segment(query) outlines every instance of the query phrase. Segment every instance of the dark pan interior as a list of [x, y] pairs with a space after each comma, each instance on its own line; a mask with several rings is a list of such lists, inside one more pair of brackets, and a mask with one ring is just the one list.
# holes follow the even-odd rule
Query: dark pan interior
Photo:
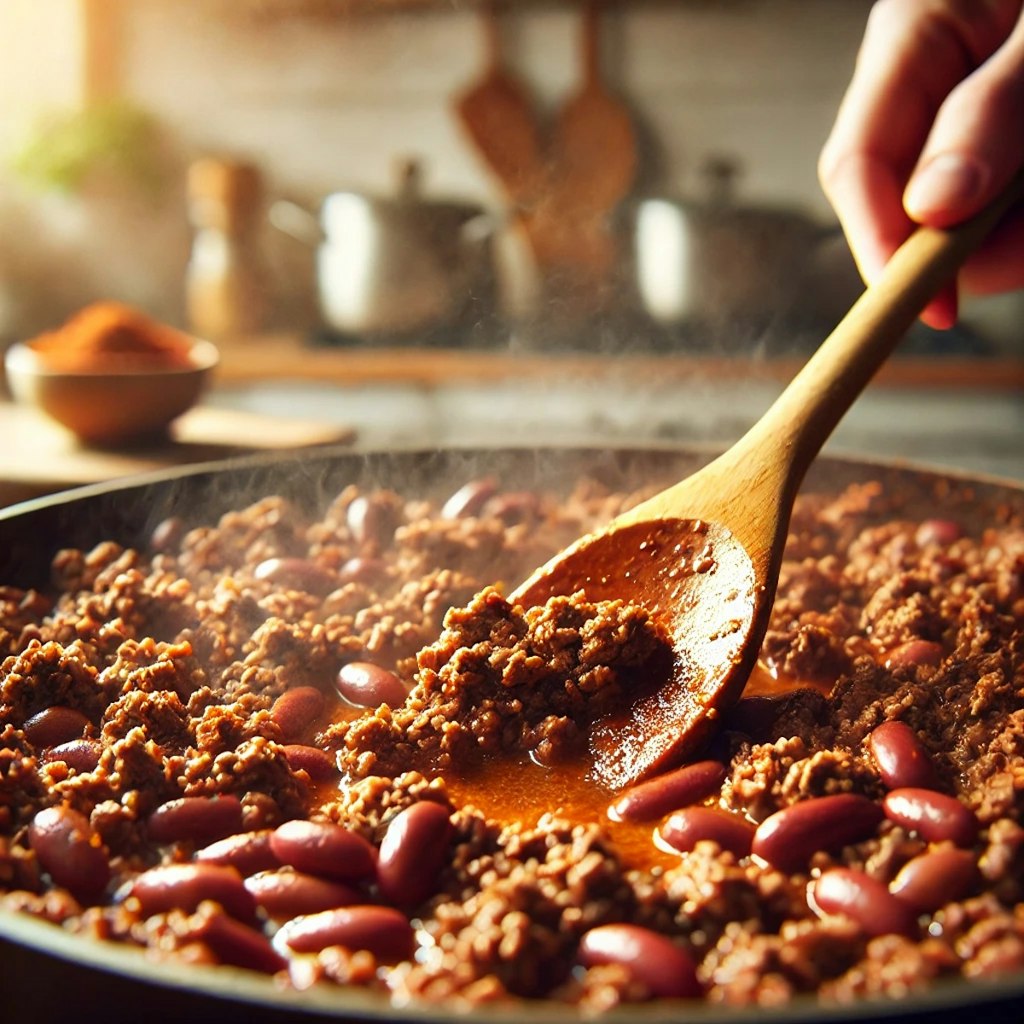
[[[157, 522], [175, 513], [191, 524], [213, 521], [223, 512], [269, 494], [282, 494], [312, 508], [323, 505], [351, 482], [391, 487], [406, 495], [445, 497], [466, 480], [485, 474], [499, 478], [505, 488], [567, 488], [584, 472], [621, 489], [677, 480], [706, 462], [709, 453], [679, 448], [413, 451], [358, 454], [340, 447], [298, 455], [243, 458], [67, 492], [0, 511], [0, 584], [46, 587], [51, 556], [61, 547], [86, 547], [110, 538], [127, 545], [143, 544]], [[319, 1019], [427, 1021], [452, 1020], [452, 1011], [426, 1007], [396, 1009], [358, 991], [283, 992], [263, 977], [223, 968], [215, 970], [152, 962], [125, 947], [78, 939], [40, 921], [0, 911], [0, 1020], [41, 1024], [69, 1019], [153, 1022], [206, 1021], [299, 1022]], [[916, 1024], [950, 1024], [973, 1012], [988, 1021], [1020, 1023], [1024, 1018], [1024, 976], [991, 984], [949, 983], [899, 1002], [824, 1008], [801, 1001], [781, 1009], [652, 1004], [612, 1013], [603, 1019], [658, 1024], [680, 1021], [734, 1024], [791, 1021], [912, 1021]], [[946, 515], [972, 522], [999, 521], [1011, 511], [1024, 512], [1024, 488], [1011, 482], [945, 474], [896, 465], [821, 458], [811, 469], [804, 491], [832, 492], [849, 483], [876, 480], [901, 499], [908, 515]], [[579, 1020], [572, 1010], [538, 1004], [505, 1012], [491, 1007], [456, 1017], [471, 1024], [499, 1019], [535, 1023]]]

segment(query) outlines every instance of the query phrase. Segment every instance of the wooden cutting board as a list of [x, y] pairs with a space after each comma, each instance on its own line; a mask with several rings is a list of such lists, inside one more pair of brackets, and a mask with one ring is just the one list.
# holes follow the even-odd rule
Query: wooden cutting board
[[178, 466], [260, 451], [285, 450], [352, 441], [355, 437], [354, 428], [320, 421], [278, 417], [198, 405], [174, 422], [168, 439], [149, 443], [143, 447], [104, 449], [84, 447], [74, 436], [34, 409], [9, 402], [0, 402], [0, 435], [5, 439], [0, 448], [0, 505], [65, 488]]

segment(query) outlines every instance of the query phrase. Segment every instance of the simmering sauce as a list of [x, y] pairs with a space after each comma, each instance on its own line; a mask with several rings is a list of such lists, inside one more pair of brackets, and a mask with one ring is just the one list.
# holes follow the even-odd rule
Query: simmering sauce
[[[471, 806], [503, 825], [533, 825], [546, 813], [575, 824], [596, 824], [603, 828], [626, 866], [633, 869], [650, 870], [675, 866], [681, 856], [655, 842], [658, 821], [619, 821], [608, 817], [608, 809], [618, 794], [593, 776], [592, 767], [586, 756], [571, 762], [549, 765], [510, 756], [506, 758], [490, 758], [466, 773], [444, 772], [443, 776], [453, 803], [459, 807]], [[800, 688], [813, 687], [827, 695], [829, 684], [793, 678], [772, 672], [759, 662], [752, 673], [744, 692], [745, 696], [778, 697]], [[330, 713], [330, 722], [351, 721], [365, 712], [346, 703], [340, 703]], [[346, 783], [332, 782], [316, 786], [314, 802], [320, 804], [330, 801]], [[410, 765], [430, 776], [433, 772], [423, 766]], [[715, 804], [717, 798], [711, 796], [706, 803]]]

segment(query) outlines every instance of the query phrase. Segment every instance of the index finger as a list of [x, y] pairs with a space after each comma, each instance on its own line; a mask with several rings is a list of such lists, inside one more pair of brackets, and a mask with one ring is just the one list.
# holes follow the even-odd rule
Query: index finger
[[936, 16], [937, 7], [917, 0], [912, 4], [881, 0], [871, 11], [851, 82], [841, 104], [832, 131], [822, 151], [819, 169], [822, 186], [838, 217], [864, 279], [874, 280], [897, 247], [907, 238], [914, 226], [903, 207], [903, 192], [944, 98], [974, 66], [974, 57], [951, 19]]

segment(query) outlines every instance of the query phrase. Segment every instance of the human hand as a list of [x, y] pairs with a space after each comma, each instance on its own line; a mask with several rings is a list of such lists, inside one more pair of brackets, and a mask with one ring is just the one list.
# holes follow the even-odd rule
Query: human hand
[[[967, 219], [990, 201], [1024, 165], [1024, 0], [878, 0], [871, 11], [852, 78], [819, 161], [819, 179], [839, 219], [864, 280], [873, 281], [916, 224], [944, 227]], [[1024, 287], [1024, 204], [1017, 204], [962, 269], [957, 283], [966, 291], [984, 295]], [[957, 317], [957, 285], [951, 285], [928, 306], [921, 318], [936, 329], [952, 327]]]

